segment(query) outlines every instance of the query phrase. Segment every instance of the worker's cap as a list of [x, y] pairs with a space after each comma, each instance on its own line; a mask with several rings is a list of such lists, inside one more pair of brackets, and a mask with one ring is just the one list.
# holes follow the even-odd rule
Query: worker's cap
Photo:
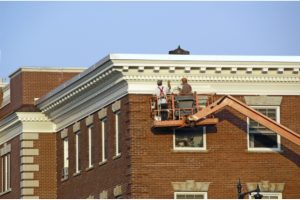
[[157, 80], [157, 84], [160, 85], [162, 84], [162, 80]]

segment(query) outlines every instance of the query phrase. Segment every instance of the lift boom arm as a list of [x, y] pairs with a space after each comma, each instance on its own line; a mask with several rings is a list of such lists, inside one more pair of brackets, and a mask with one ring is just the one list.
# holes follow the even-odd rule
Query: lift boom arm
[[252, 108], [235, 98], [229, 95], [221, 98], [220, 99], [204, 108], [195, 114], [188, 117], [189, 121], [194, 121], [196, 122], [202, 120], [200, 119], [205, 119], [205, 117], [218, 111], [219, 111], [225, 107], [228, 106], [236, 110], [246, 116], [259, 123], [280, 135], [285, 138], [298, 145], [300, 145], [300, 135], [286, 127], [280, 124]]

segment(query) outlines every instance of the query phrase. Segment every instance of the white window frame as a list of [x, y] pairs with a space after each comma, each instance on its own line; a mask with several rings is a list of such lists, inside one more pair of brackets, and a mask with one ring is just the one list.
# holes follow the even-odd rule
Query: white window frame
[[66, 138], [63, 138], [63, 142], [64, 156], [64, 161], [63, 165], [64, 163], [64, 168], [68, 168], [69, 166], [69, 146], [68, 148], [69, 144], [68, 137], [64, 137]]
[[10, 153], [4, 154], [1, 158], [2, 172], [1, 170], [2, 176], [2, 186], [0, 195], [5, 193], [11, 191], [11, 158]]
[[122, 112], [118, 111], [115, 114], [115, 156], [120, 156], [121, 154], [121, 146], [119, 146], [119, 136], [120, 132], [119, 127], [119, 123], [120, 113]]
[[93, 167], [92, 160], [92, 144], [93, 128], [95, 126], [91, 125], [89, 126], [88, 127], [88, 168], [92, 168]]
[[75, 171], [76, 175], [78, 173], [80, 173], [80, 165], [79, 167], [80, 163], [79, 157], [80, 155], [79, 156], [80, 152], [80, 140], [79, 142], [80, 138], [79, 139], [80, 135], [80, 131], [77, 131], [75, 134]]
[[206, 137], [206, 126], [203, 126], [203, 147], [176, 147], [176, 135], [175, 131], [177, 130], [173, 129], [173, 150], [178, 151], [203, 151], [207, 150]]
[[[250, 136], [249, 132], [250, 126], [250, 119], [251, 118], [247, 117], [247, 147], [248, 151], [264, 152], [281, 151], [281, 138], [279, 134], [277, 134], [277, 139], [278, 147], [276, 148], [258, 147], [250, 147]], [[255, 109], [257, 108], [266, 109], [276, 109], [276, 122], [280, 123], [280, 106], [250, 106]]]
[[106, 140], [105, 136], [106, 126], [107, 118], [103, 118], [101, 121], [101, 129], [102, 145], [102, 162], [106, 162], [107, 160], [107, 158], [105, 156], [105, 138]]
[[[270, 192], [260, 192], [261, 195], [266, 196], [276, 196], [279, 198], [277, 199], [282, 199], [282, 193]], [[255, 192], [254, 192], [249, 195], [249, 199], [253, 199], [251, 198], [257, 193]]]
[[192, 195], [204, 195], [204, 199], [207, 199], [208, 197], [207, 192], [174, 192], [174, 199], [177, 199], [177, 195], [183, 194]]

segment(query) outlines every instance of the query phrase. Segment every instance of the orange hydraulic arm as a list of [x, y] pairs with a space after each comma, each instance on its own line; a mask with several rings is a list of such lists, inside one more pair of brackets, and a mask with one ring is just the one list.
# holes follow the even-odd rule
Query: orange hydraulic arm
[[221, 98], [220, 99], [204, 108], [195, 114], [188, 117], [189, 121], [199, 121], [205, 119], [205, 117], [224, 108], [224, 107], [229, 106], [248, 117], [254, 120], [285, 138], [298, 145], [300, 145], [300, 135], [284, 126], [280, 124], [266, 116], [255, 110], [237, 99], [229, 95]]

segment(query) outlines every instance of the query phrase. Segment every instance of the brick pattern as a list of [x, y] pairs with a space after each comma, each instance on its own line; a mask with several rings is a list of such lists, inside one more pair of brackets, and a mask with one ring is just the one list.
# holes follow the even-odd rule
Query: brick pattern
[[121, 113], [122, 127], [125, 127], [121, 131], [122, 138], [121, 140], [123, 145], [121, 151], [121, 156], [116, 158], [115, 157], [115, 116], [112, 110], [112, 105], [107, 106], [107, 120], [108, 136], [109, 146], [108, 159], [106, 163], [101, 163], [102, 159], [101, 121], [98, 116], [98, 112], [96, 110], [93, 116], [92, 151], [92, 160], [93, 168], [88, 169], [88, 131], [85, 118], [80, 121], [80, 167], [81, 173], [74, 176], [75, 170], [75, 135], [73, 131], [73, 126], [68, 127], [69, 149], [69, 178], [63, 181], [60, 173], [63, 167], [63, 142], [59, 133], [56, 137], [57, 143], [57, 183], [58, 187], [57, 196], [59, 198], [86, 198], [90, 197], [99, 198], [101, 193], [104, 194], [103, 191], [107, 191], [108, 198], [114, 198], [114, 192], [117, 185], [118, 187], [118, 192], [121, 187], [122, 197], [126, 198], [130, 197], [129, 183], [130, 177], [129, 169], [130, 165], [130, 158], [128, 154], [129, 142], [129, 135], [127, 127], [129, 123], [128, 118], [128, 113], [129, 109], [128, 98], [124, 97], [121, 101]]
[[[208, 198], [236, 198], [236, 182], [240, 177], [245, 190], [246, 188], [246, 182], [253, 182], [268, 181], [277, 183], [285, 183], [285, 188], [283, 194], [283, 198], [300, 198], [300, 161], [299, 157], [300, 153], [300, 147], [282, 138], [282, 146], [283, 152], [277, 153], [251, 153], [247, 151], [247, 130], [246, 117], [234, 110], [227, 108], [216, 114], [220, 121], [216, 126], [207, 127], [207, 152], [173, 152], [173, 131], [155, 131], [150, 129], [152, 120], [149, 115], [149, 107], [148, 98], [151, 96], [143, 95], [129, 95], [130, 109], [129, 118], [130, 124], [129, 129], [131, 141], [131, 147], [130, 151], [132, 172], [131, 177], [131, 198], [173, 198], [174, 193], [171, 182], [184, 182], [188, 180], [193, 180], [196, 182], [211, 182], [208, 191]], [[299, 97], [285, 96], [281, 106], [281, 122], [292, 129], [299, 133], [300, 108]], [[238, 99], [243, 100], [243, 97], [237, 96]]]
[[53, 199], [57, 198], [56, 192], [57, 188], [56, 176], [57, 174], [55, 170], [56, 168], [56, 134], [54, 133], [40, 133], [39, 135], [39, 139], [34, 141], [34, 148], [39, 149], [39, 155], [34, 157], [34, 164], [38, 164], [39, 166], [39, 171], [35, 172], [35, 176], [34, 178], [39, 181], [39, 187], [34, 190], [34, 196], [39, 196], [37, 197], [44, 198]]
[[20, 73], [13, 77], [10, 81], [11, 99], [11, 103], [6, 106], [0, 110], [0, 120], [4, 117], [17, 110], [22, 111], [34, 111], [37, 109], [33, 106], [34, 102], [34, 98], [39, 98], [45, 95], [52, 90], [73, 77], [79, 73], [73, 72], [42, 72], [26, 71], [21, 73]]

